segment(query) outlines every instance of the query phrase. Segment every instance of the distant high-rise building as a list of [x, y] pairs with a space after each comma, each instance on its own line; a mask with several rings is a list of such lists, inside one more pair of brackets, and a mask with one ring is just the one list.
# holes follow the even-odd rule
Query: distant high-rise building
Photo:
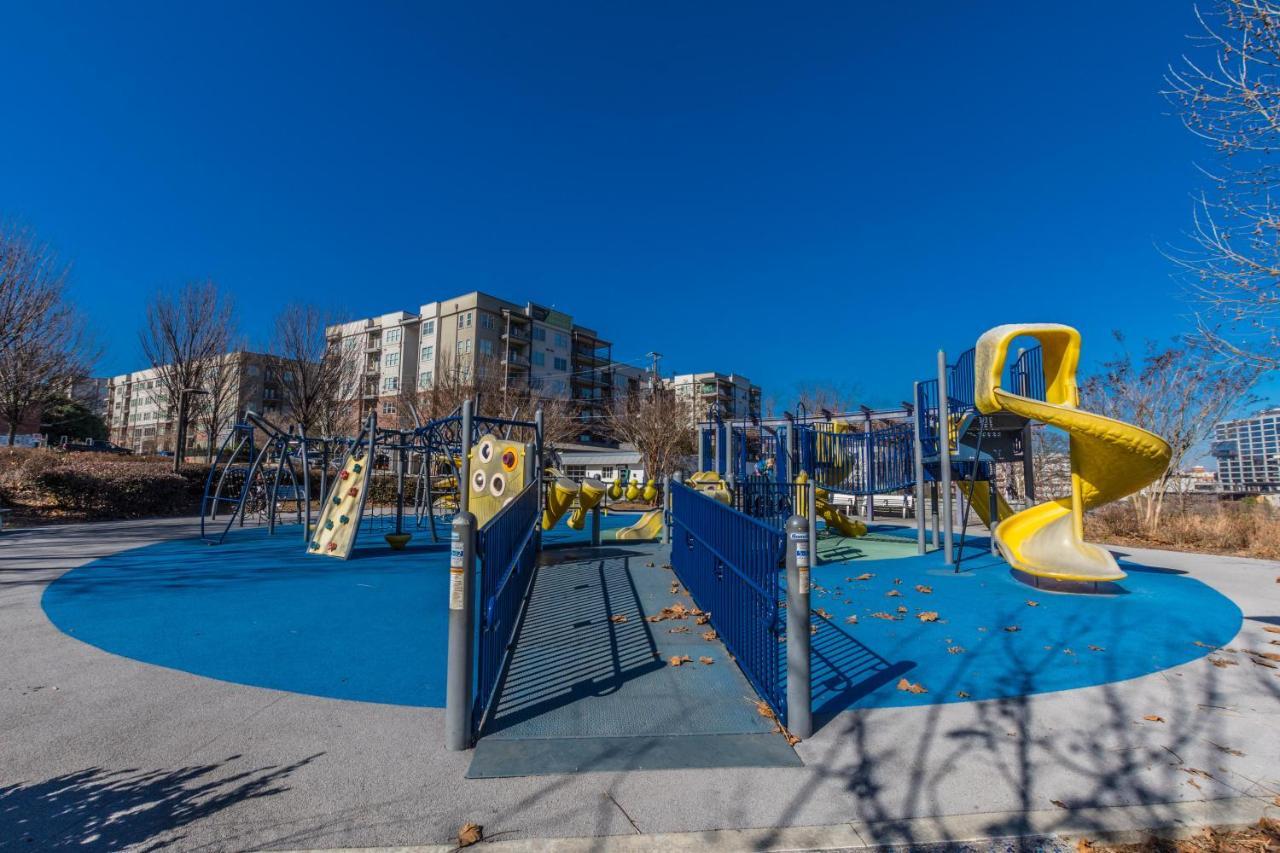
[[759, 419], [761, 412], [761, 389], [745, 377], [737, 374], [725, 374], [714, 372], [677, 375], [663, 382], [690, 401], [695, 422], [705, 421], [714, 411], [724, 420], [747, 420], [753, 417]]
[[1280, 407], [1266, 409], [1248, 417], [1221, 422], [1215, 425], [1211, 451], [1218, 462], [1218, 480], [1226, 491], [1280, 492]]

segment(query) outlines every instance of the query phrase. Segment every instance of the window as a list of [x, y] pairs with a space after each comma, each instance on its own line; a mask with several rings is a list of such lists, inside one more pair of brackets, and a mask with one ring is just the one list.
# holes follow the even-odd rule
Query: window
[[481, 313], [480, 318], [480, 324], [482, 328], [494, 330], [495, 326], [495, 319], [493, 315], [485, 313]]
[[456, 354], [461, 355], [463, 351], [463, 341], [460, 340], [456, 342]]
[[401, 342], [402, 330], [399, 328], [392, 328], [394, 329], [387, 330], [384, 335], [384, 342], [389, 344]]
[[466, 317], [466, 327], [471, 327], [473, 318], [473, 312], [467, 312]]
[[561, 348], [568, 348], [568, 341], [566, 336], [560, 333], [555, 333], [554, 338], [554, 346]]
[[391, 401], [384, 401], [382, 407], [382, 414], [394, 414], [396, 411], [395, 403]]
[[582, 465], [567, 465], [565, 468], [565, 473], [567, 477], [571, 479], [580, 480], [586, 477], [586, 466]]
[[435, 331], [435, 319], [424, 321], [422, 327], [422, 334], [433, 335]]
[[383, 390], [390, 391], [398, 390], [399, 386], [399, 378], [392, 376], [384, 378], [382, 386]]
[[539, 326], [535, 326], [532, 331], [532, 339], [538, 341], [546, 341], [546, 332], [545, 328]]
[[465, 315], [459, 313], [457, 316], [457, 324], [458, 328], [464, 328], [464, 323]]
[[566, 359], [561, 357], [554, 357], [553, 364], [554, 370], [563, 372], [568, 370], [568, 364]]
[[469, 355], [472, 351], [472, 342], [470, 338], [465, 341], [465, 353]]
[[399, 353], [397, 352], [387, 353], [383, 360], [383, 362], [385, 367], [394, 367], [398, 365], [399, 361]]
[[486, 339], [482, 339], [478, 341], [478, 350], [481, 354], [488, 355], [493, 355], [493, 342]]
[[545, 366], [546, 359], [544, 351], [539, 350], [532, 353], [532, 363], [537, 366]]
[[613, 466], [602, 466], [600, 478], [603, 480], [613, 480], [615, 477], [615, 470]]
[[429, 388], [432, 383], [432, 370], [421, 371], [419, 375], [419, 388]]
[[421, 361], [426, 362], [433, 360], [434, 348], [431, 344], [422, 348], [421, 355]]

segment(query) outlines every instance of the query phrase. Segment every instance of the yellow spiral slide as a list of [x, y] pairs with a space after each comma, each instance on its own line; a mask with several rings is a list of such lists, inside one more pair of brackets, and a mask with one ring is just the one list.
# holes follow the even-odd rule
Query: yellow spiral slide
[[[1066, 581], [1113, 581], [1125, 577], [1111, 553], [1102, 547], [1083, 541], [1083, 511], [1130, 496], [1155, 480], [1169, 464], [1172, 451], [1161, 437], [1131, 424], [1079, 409], [1079, 393], [1076, 377], [1081, 341], [1078, 330], [1061, 324], [1012, 324], [995, 327], [981, 336], [976, 346], [975, 403], [980, 413], [1010, 412], [1066, 431], [1070, 441], [1071, 494], [1037, 505], [1002, 520], [995, 530], [996, 543], [1006, 560], [1015, 568], [1032, 575]], [[1046, 394], [1043, 402], [1013, 393], [1000, 386], [1010, 342], [1019, 337], [1035, 337], [1042, 347]]]

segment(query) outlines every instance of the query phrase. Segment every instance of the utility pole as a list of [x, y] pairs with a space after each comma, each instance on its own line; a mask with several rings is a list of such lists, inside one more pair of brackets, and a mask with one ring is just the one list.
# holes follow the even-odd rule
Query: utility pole
[[662, 354], [656, 351], [652, 351], [646, 354], [651, 360], [650, 383], [650, 387], [651, 397], [655, 395], [657, 390], [659, 377], [659, 364]]

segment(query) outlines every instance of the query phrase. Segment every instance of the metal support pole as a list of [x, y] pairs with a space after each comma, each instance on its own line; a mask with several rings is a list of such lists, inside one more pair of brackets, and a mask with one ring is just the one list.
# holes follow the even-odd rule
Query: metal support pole
[[707, 446], [710, 433], [710, 424], [699, 426], [698, 445], [698, 459], [697, 464], [699, 472], [707, 470], [706, 459]]
[[998, 483], [995, 464], [991, 463], [991, 477], [988, 484], [988, 508], [990, 523], [990, 551], [993, 556], [998, 556], [999, 552], [996, 543], [995, 531], [1000, 520], [998, 516], [998, 497], [997, 493]]
[[806, 507], [808, 531], [808, 543], [810, 558], [814, 565], [818, 564], [817, 539], [816, 485], [811, 478], [807, 484]]
[[735, 470], [733, 429], [732, 420], [724, 427], [725, 443], [725, 479], [732, 493], [735, 485]]
[[470, 454], [472, 443], [472, 430], [473, 404], [472, 400], [468, 399], [462, 403], [461, 420], [461, 464], [459, 482], [459, 513], [467, 513], [469, 509], [470, 477]]
[[[537, 484], [537, 493], [541, 502], [545, 494], [543, 481], [545, 468], [543, 460], [544, 412], [540, 406], [535, 410], [534, 421], [535, 425], [534, 448], [535, 463], [534, 479]], [[542, 527], [540, 523], [535, 526], [535, 551], [542, 551]]]
[[474, 618], [473, 589], [475, 570], [475, 516], [462, 509], [453, 519], [451, 536], [445, 730], [446, 748], [454, 751], [470, 749], [472, 735], [472, 683]]
[[[924, 471], [922, 441], [919, 428], [920, 422], [920, 413], [917, 409], [915, 421], [913, 425], [913, 454], [915, 485], [914, 493], [915, 501], [918, 554], [926, 554], [925, 518], [924, 514], [925, 502], [925, 494]], [[919, 403], [919, 382], [914, 382], [913, 387], [913, 400]]]
[[810, 577], [809, 522], [798, 514], [787, 520], [786, 577], [787, 592], [786, 605], [787, 708], [786, 727], [795, 737], [808, 738], [812, 733], [811, 694]]
[[874, 496], [876, 487], [875, 478], [875, 451], [871, 417], [870, 411], [864, 408], [864, 432], [865, 466], [866, 503], [864, 509], [864, 517], [869, 525], [874, 521]]
[[398, 450], [396, 515], [395, 524], [395, 534], [403, 534], [404, 496], [404, 489], [407, 458], [404, 447], [402, 437], [400, 446]]
[[670, 521], [671, 505], [671, 489], [672, 477], [668, 475], [663, 480], [663, 519], [662, 544], [671, 544], [671, 525]]
[[954, 534], [953, 502], [951, 476], [950, 427], [946, 357], [944, 351], [939, 350], [937, 354], [939, 425], [939, 454], [941, 474], [941, 488], [944, 507], [943, 513], [945, 565], [952, 565], [954, 558], [953, 546]]
[[940, 546], [940, 534], [939, 483], [935, 480], [930, 483], [930, 493], [931, 499], [930, 503], [931, 523], [931, 545], [936, 551]]
[[601, 508], [598, 503], [591, 511], [591, 545], [597, 547], [601, 544], [601, 524], [600, 520], [601, 514]]

